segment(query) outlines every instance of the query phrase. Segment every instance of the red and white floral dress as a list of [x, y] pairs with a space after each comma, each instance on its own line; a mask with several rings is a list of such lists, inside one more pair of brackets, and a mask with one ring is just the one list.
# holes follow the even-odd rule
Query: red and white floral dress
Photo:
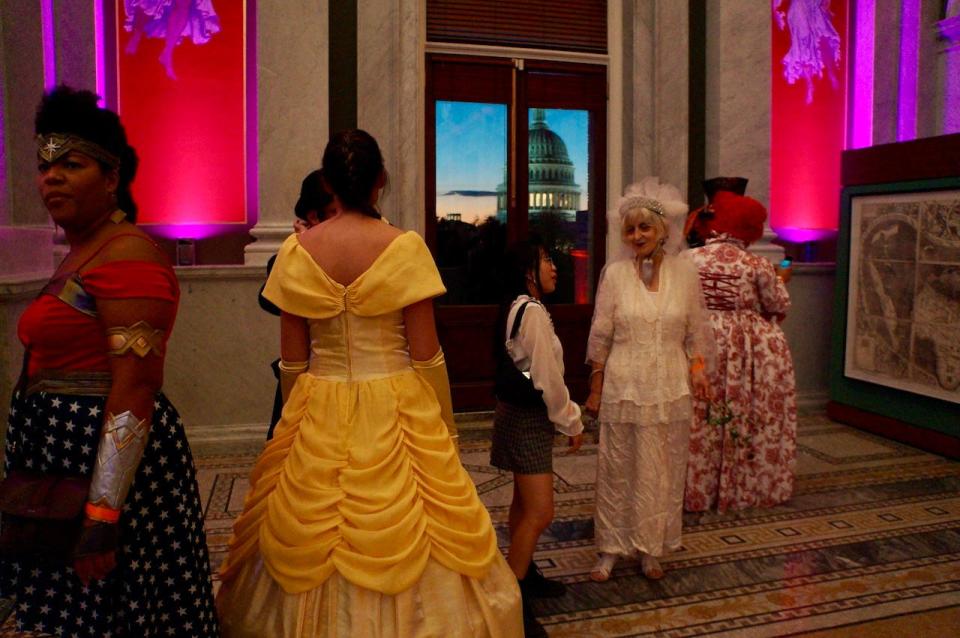
[[[709, 375], [714, 395], [712, 417], [708, 423], [706, 403], [697, 402], [691, 431], [684, 504], [687, 511], [742, 509], [750, 507], [770, 507], [788, 500], [794, 489], [796, 454], [796, 398], [793, 362], [785, 336], [778, 322], [787, 312], [790, 302], [786, 287], [768, 260], [747, 251], [744, 243], [725, 234], [708, 240], [705, 246], [689, 251], [699, 270], [703, 292], [717, 344], [716, 364]], [[717, 408], [725, 404], [729, 408], [728, 421]]]

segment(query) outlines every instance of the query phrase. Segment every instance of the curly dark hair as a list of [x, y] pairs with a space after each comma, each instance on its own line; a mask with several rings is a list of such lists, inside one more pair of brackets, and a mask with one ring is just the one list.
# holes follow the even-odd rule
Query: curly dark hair
[[323, 154], [322, 165], [323, 177], [332, 192], [338, 197], [345, 207], [359, 211], [366, 215], [379, 219], [382, 215], [368, 202], [380, 176], [384, 171], [384, 161], [376, 140], [368, 133], [358, 128], [335, 133], [328, 143]]
[[[118, 207], [125, 212], [129, 221], [134, 222], [138, 210], [130, 191], [130, 185], [135, 176], [139, 163], [135, 149], [129, 145], [123, 125], [115, 112], [99, 106], [97, 95], [87, 90], [77, 90], [65, 85], [59, 85], [44, 95], [38, 107], [35, 120], [35, 133], [44, 135], [55, 133], [73, 135], [97, 144], [118, 157], [120, 161], [118, 172], [119, 180], [116, 194]], [[99, 162], [105, 171], [110, 169], [109, 165]]]

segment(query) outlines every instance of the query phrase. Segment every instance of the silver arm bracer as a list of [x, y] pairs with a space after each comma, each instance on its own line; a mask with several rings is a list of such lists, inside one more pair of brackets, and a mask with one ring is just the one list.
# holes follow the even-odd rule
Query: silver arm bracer
[[127, 410], [118, 415], [108, 414], [102, 429], [96, 464], [90, 486], [88, 501], [95, 505], [117, 510], [122, 508], [133, 481], [149, 437], [150, 424]]

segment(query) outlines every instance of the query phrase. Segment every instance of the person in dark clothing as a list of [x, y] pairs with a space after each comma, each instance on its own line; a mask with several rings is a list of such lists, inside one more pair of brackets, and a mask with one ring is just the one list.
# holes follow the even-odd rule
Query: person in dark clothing
[[498, 362], [495, 390], [497, 400], [491, 451], [491, 465], [513, 473], [514, 488], [509, 517], [510, 544], [507, 561], [520, 585], [525, 633], [528, 638], [537, 638], [547, 635], [532, 611], [529, 600], [534, 597], [556, 597], [565, 594], [565, 586], [559, 581], [546, 578], [532, 560], [538, 538], [553, 519], [553, 447], [555, 431], [568, 436], [571, 454], [581, 447], [583, 426], [579, 406], [572, 400], [565, 384], [562, 347], [542, 298], [556, 289], [557, 270], [544, 246], [536, 239], [514, 244], [507, 249], [504, 272], [504, 301], [497, 330], [496, 355]]
[[[294, 223], [294, 232], [299, 233], [320, 223], [334, 212], [334, 205], [332, 196], [324, 189], [322, 170], [314, 170], [303, 179], [299, 197], [294, 209], [297, 219]], [[282, 410], [282, 400], [279, 379], [280, 381], [279, 358], [270, 364], [277, 382], [271, 418], [267, 434], [267, 440], [271, 439]], [[259, 305], [264, 311], [279, 317], [281, 313], [280, 309], [262, 295], [265, 284], [261, 286], [258, 298]], [[267, 263], [267, 277], [271, 272], [276, 258], [274, 254]]]

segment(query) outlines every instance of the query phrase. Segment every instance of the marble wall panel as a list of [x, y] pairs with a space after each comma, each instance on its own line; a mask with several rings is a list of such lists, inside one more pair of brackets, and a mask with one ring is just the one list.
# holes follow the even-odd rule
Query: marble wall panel
[[922, 0], [920, 22], [920, 49], [919, 53], [917, 133], [917, 137], [930, 137], [938, 134], [939, 123], [942, 119], [942, 97], [937, 94], [942, 92], [942, 47], [937, 36], [937, 23], [940, 17], [941, 0]]
[[42, 46], [42, 36], [39, 3], [31, 0], [6, 0], [0, 3], [0, 63], [3, 67], [3, 105], [2, 122], [4, 133], [6, 188], [6, 212], [0, 224], [21, 225], [49, 225], [48, 217], [38, 197], [35, 184], [36, 148], [33, 131], [33, 122], [36, 108], [44, 89]]
[[689, 133], [689, 15], [688, 2], [675, 1], [656, 3], [656, 63], [654, 92], [656, 105], [656, 173], [662, 180], [675, 186], [683, 193], [687, 193], [688, 173]]
[[399, 0], [370, 0], [358, 4], [358, 71], [357, 76], [358, 126], [372, 134], [380, 144], [390, 181], [380, 201], [380, 208], [385, 217], [400, 227], [424, 232], [423, 136], [424, 84], [422, 3]]
[[94, 14], [90, 2], [78, 2], [74, 0], [54, 0], [56, 59], [57, 82], [62, 83], [78, 88], [96, 91], [96, 64]]
[[901, 0], [877, 0], [874, 48], [874, 113], [873, 144], [882, 144], [897, 142], [897, 110], [899, 98], [899, 69]]
[[688, 73], [689, 58], [687, 44], [689, 37], [688, 2], [642, 2], [633, 5], [632, 36], [625, 52], [628, 67], [633, 70], [629, 85], [631, 105], [628, 112], [632, 169], [624, 178], [624, 187], [646, 176], [657, 176], [685, 191], [687, 182], [688, 140]]
[[771, 88], [770, 81], [771, 58], [770, 4], [764, 0], [707, 0], [706, 156], [705, 161], [706, 177], [725, 175], [741, 175], [750, 179], [748, 194], [765, 203], [769, 201]]
[[258, 223], [251, 233], [259, 240], [245, 249], [247, 264], [263, 264], [292, 230], [293, 208], [298, 196], [301, 182], [307, 173], [320, 167], [322, 153], [328, 138], [328, 0], [257, 0], [257, 55]]
[[832, 311], [834, 300], [835, 264], [796, 264], [794, 274], [788, 285], [792, 305], [782, 326], [790, 347], [795, 369], [798, 401], [804, 408], [822, 408], [828, 398]]
[[258, 293], [266, 272], [258, 266], [222, 266], [214, 268], [176, 268], [181, 288], [180, 308], [174, 330], [168, 345], [163, 389], [177, 407], [188, 427], [267, 423], [270, 417], [276, 384], [269, 364], [279, 356], [279, 318], [265, 312], [258, 306]]
[[[625, 64], [633, 71], [632, 112], [632, 139], [633, 159], [632, 174], [626, 175], [623, 188], [645, 176], [657, 175], [655, 137], [656, 133], [657, 107], [655, 80], [656, 76], [656, 5], [651, 2], [635, 3], [632, 24], [632, 60]], [[612, 194], [618, 196], [623, 193]]]

